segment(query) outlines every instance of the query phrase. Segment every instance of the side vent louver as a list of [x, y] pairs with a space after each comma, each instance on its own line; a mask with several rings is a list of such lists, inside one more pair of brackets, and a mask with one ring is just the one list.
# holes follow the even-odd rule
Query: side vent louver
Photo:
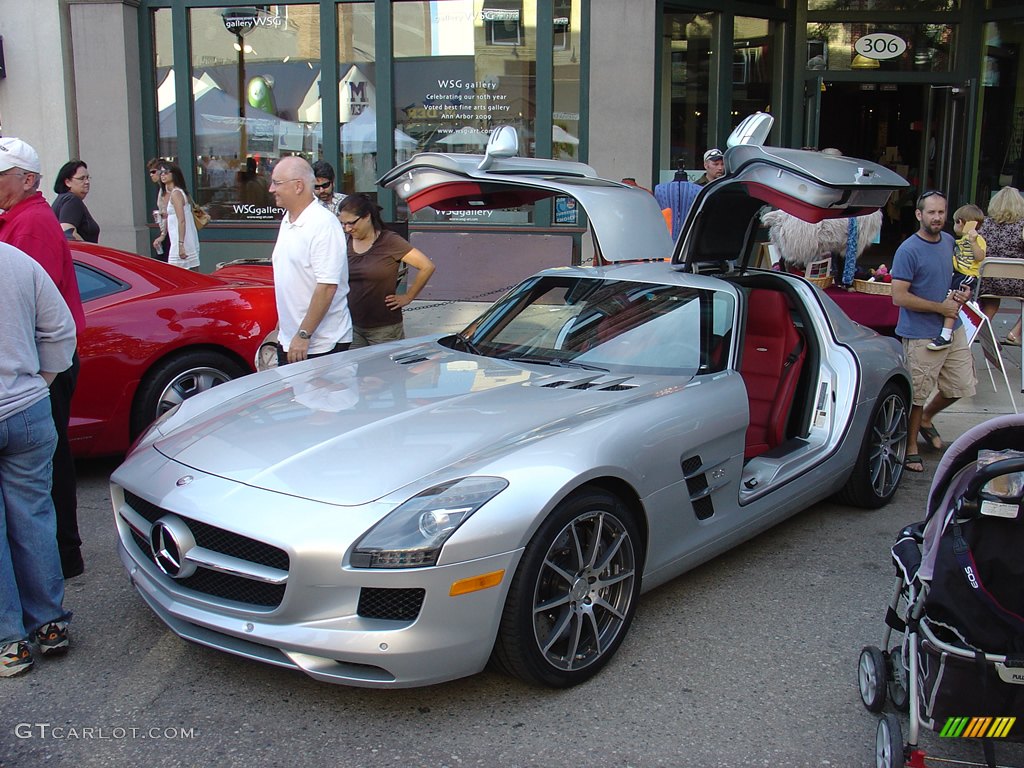
[[438, 358], [442, 353], [433, 347], [428, 345], [421, 345], [412, 349], [401, 352], [392, 356], [392, 360], [399, 365], [410, 365]]
[[714, 513], [713, 503], [709, 494], [709, 488], [706, 474], [703, 466], [703, 462], [700, 456], [692, 456], [681, 460], [681, 466], [687, 486], [688, 492], [695, 515], [700, 520], [705, 520], [711, 517]]
[[577, 390], [596, 390], [608, 392], [622, 391], [634, 389], [636, 385], [626, 383], [630, 377], [620, 377], [616, 378], [606, 377], [589, 377], [581, 379], [567, 380], [559, 379], [539, 385], [545, 388], [551, 388]]

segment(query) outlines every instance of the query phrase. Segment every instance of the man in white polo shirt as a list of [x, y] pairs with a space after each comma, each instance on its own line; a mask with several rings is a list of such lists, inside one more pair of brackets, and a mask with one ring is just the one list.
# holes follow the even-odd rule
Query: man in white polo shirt
[[326, 208], [316, 203], [314, 192], [315, 177], [311, 165], [301, 157], [290, 156], [282, 159], [273, 168], [270, 187], [276, 201], [286, 212], [282, 221], [272, 257], [278, 320], [278, 359], [280, 365], [347, 350], [352, 338], [352, 324], [347, 302], [348, 288], [347, 250], [343, 230], [337, 218]]

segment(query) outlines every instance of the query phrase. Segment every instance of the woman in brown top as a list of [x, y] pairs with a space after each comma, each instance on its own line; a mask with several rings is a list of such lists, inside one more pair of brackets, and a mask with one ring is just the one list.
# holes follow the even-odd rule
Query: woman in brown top
[[[348, 252], [349, 284], [348, 302], [353, 324], [353, 339], [350, 349], [405, 338], [401, 309], [415, 299], [436, 269], [431, 260], [402, 237], [384, 228], [378, 206], [367, 195], [355, 194], [347, 197], [342, 204], [338, 215], [346, 234]], [[417, 274], [404, 294], [396, 294], [400, 267], [403, 263], [414, 268]]]

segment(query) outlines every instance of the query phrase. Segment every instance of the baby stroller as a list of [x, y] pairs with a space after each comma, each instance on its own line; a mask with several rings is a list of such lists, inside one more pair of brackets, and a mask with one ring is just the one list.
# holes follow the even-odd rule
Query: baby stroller
[[891, 552], [897, 575], [881, 648], [866, 646], [859, 657], [858, 680], [862, 701], [870, 712], [882, 712], [887, 696], [895, 709], [909, 713], [909, 740], [904, 745], [900, 717], [888, 711], [878, 723], [876, 735], [876, 767], [924, 768], [926, 755], [918, 746], [919, 728], [926, 727], [945, 737], [981, 738], [986, 764], [995, 768], [994, 744], [998, 741], [1024, 741], [1024, 508], [1022, 504], [1024, 462], [1024, 415], [996, 417], [966, 432], [949, 447], [937, 469], [929, 493], [926, 520], [902, 529]]

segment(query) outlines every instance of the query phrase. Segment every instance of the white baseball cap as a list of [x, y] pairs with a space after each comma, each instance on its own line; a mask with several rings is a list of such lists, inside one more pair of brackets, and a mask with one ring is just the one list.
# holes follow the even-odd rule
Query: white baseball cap
[[41, 174], [41, 167], [39, 157], [34, 148], [18, 138], [0, 138], [0, 172], [6, 171], [13, 168], [19, 168], [33, 173]]
[[717, 148], [713, 148], [705, 151], [703, 158], [704, 162], [707, 162], [711, 160], [715, 160], [722, 159], [724, 156], [721, 150]]

